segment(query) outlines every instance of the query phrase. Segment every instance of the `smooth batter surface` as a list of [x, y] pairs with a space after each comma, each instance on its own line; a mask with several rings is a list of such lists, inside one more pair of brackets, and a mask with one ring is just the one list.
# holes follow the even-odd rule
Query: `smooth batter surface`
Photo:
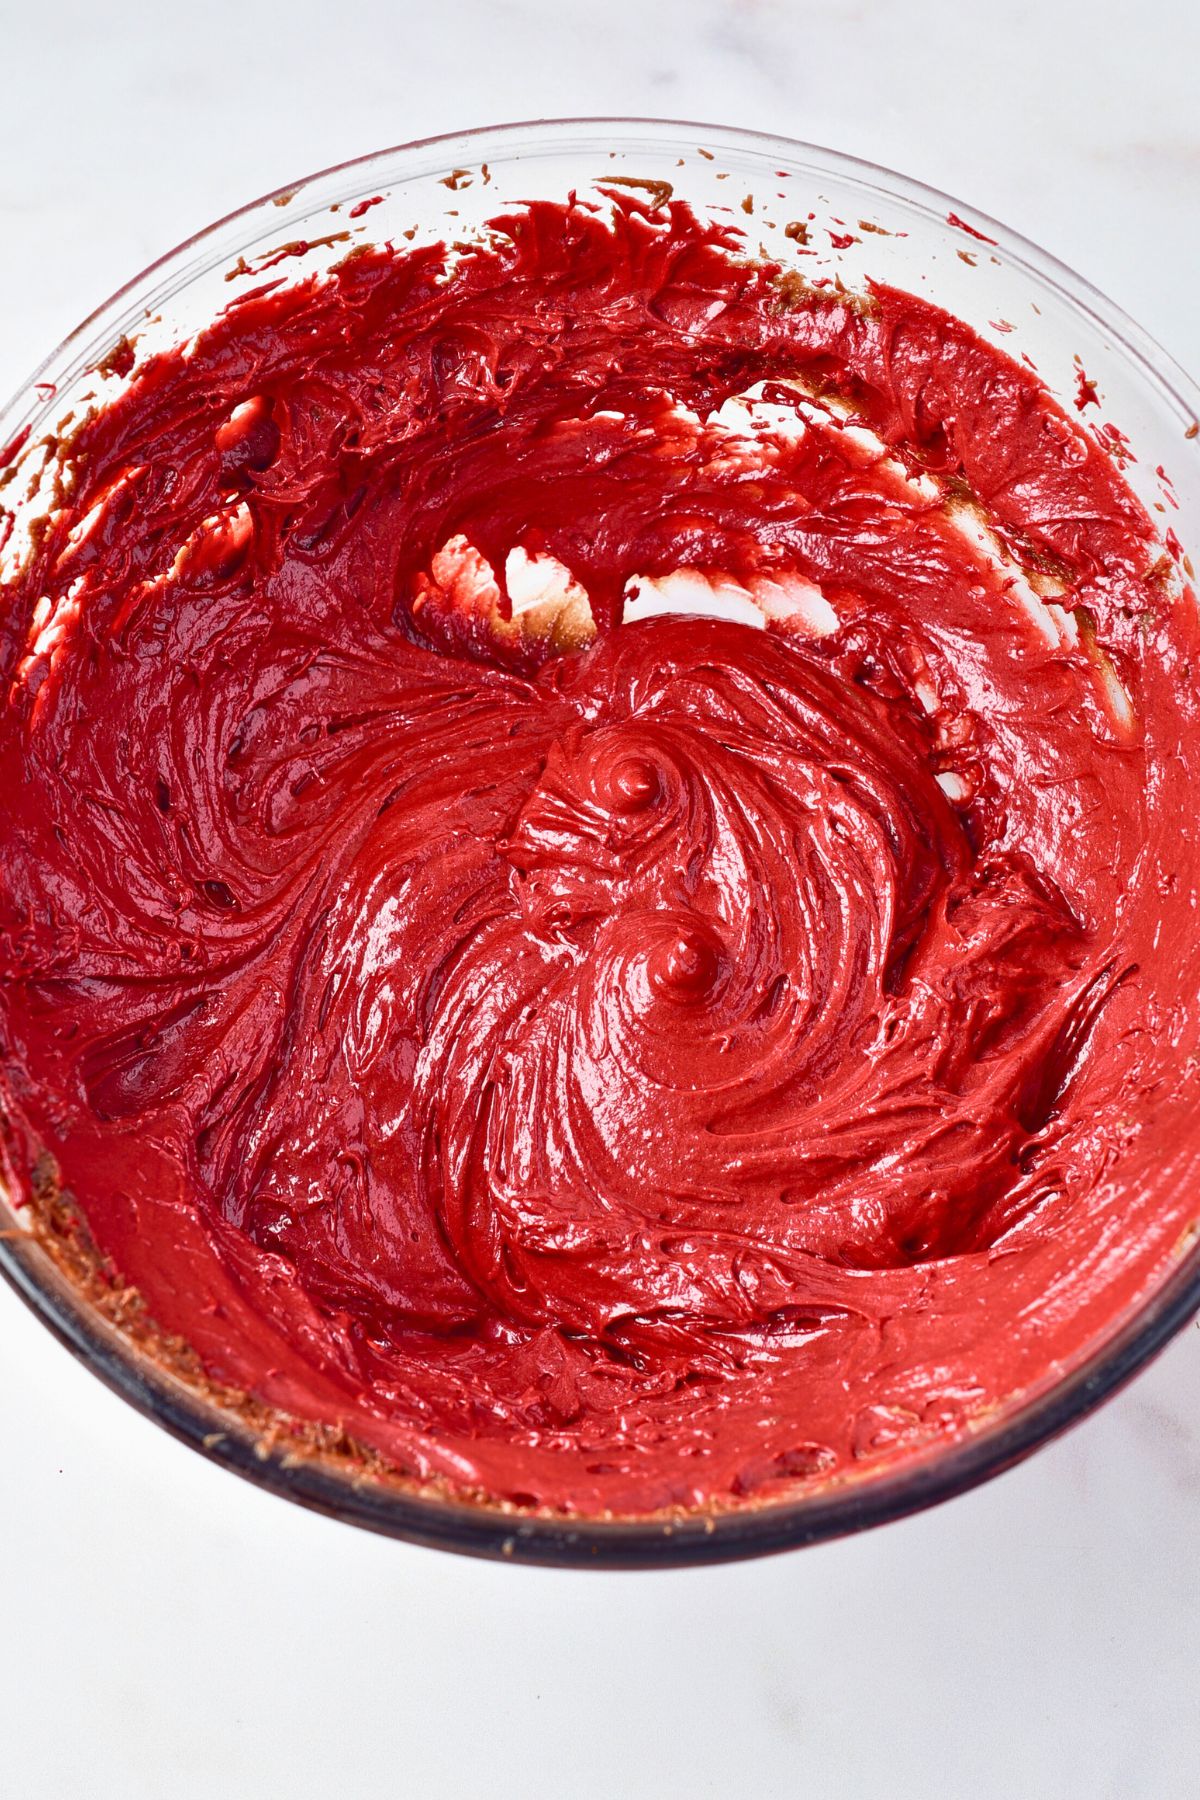
[[4, 601], [0, 643], [0, 1054], [14, 1180], [48, 1149], [113, 1265], [219, 1377], [300, 1418], [338, 1422], [406, 1470], [529, 1504], [616, 1510], [768, 1498], [798, 1480], [917, 1450], [1070, 1360], [1165, 1270], [1197, 1211], [1196, 608], [1112, 462], [1027, 371], [929, 303], [883, 288], [861, 301], [736, 262], [731, 235], [622, 194], [612, 211], [542, 205], [504, 220], [474, 253], [365, 251], [326, 280], [251, 294], [187, 349], [154, 359], [70, 446], [75, 485]]

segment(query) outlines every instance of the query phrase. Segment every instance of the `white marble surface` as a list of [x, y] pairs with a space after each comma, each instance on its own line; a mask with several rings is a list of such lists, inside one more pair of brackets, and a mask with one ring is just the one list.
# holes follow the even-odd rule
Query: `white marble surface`
[[[69, 1359], [6, 1290], [0, 1293], [0, 1790], [30, 1800], [299, 1800], [384, 1793], [452, 1800], [597, 1800], [761, 1793], [932, 1800], [1167, 1800], [1196, 1793], [1200, 1742], [1200, 1333], [1191, 1327], [1131, 1389], [1066, 1440], [969, 1498], [867, 1537], [754, 1565], [659, 1575], [563, 1575], [476, 1564], [385, 1542], [299, 1512], [207, 1465], [133, 1414]], [[772, 128], [856, 152], [934, 182], [1017, 226], [1093, 277], [1193, 369], [1200, 367], [1195, 226], [1200, 199], [1199, 24], [1193, 0], [953, 4], [785, 0], [440, 1], [212, 0], [207, 6], [63, 0], [52, 10], [0, 0], [0, 390], [8, 390], [69, 326], [140, 266], [213, 216], [318, 166], [438, 129], [544, 114], [658, 114]]]

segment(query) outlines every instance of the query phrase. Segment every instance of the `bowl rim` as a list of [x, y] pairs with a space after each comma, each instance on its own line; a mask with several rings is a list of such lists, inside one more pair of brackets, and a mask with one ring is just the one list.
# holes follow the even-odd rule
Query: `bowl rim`
[[[316, 1511], [394, 1538], [481, 1557], [563, 1567], [646, 1568], [739, 1560], [845, 1536], [937, 1505], [1002, 1472], [1081, 1420], [1138, 1373], [1200, 1308], [1200, 1241], [1193, 1245], [1152, 1293], [1080, 1364], [1000, 1417], [923, 1456], [870, 1476], [749, 1509], [603, 1518], [547, 1515], [440, 1497], [411, 1487], [351, 1479], [322, 1463], [269, 1449], [155, 1364], [99, 1315], [30, 1235], [0, 1236], [0, 1274], [65, 1347], [117, 1394], [191, 1448], [259, 1486]], [[976, 222], [1010, 261], [1106, 331], [1187, 424], [1200, 417], [1200, 387], [1167, 351], [1114, 302], [1058, 258], [966, 201], [873, 162], [801, 139], [691, 120], [591, 116], [517, 121], [424, 137], [336, 163], [227, 212], [151, 262], [86, 316], [37, 367], [0, 411], [0, 448], [19, 449], [23, 425], [50, 403], [37, 389], [54, 370], [67, 380], [136, 297], [145, 302], [151, 284], [201, 274], [221, 259], [231, 229], [281, 200], [400, 161], [387, 186], [425, 171], [402, 167], [435, 154], [438, 167], [499, 157], [580, 147], [633, 148], [632, 139], [660, 141], [664, 146], [762, 154], [817, 174], [832, 174], [947, 223], [949, 212]]]

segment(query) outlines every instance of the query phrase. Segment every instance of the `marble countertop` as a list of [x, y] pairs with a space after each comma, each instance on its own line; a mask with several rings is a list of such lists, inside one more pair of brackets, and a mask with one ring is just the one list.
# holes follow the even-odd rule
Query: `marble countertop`
[[[897, 1800], [1167, 1800], [1195, 1793], [1200, 1746], [1200, 1332], [1192, 1325], [1126, 1392], [1066, 1438], [1011, 1473], [942, 1509], [853, 1540], [750, 1565], [655, 1575], [560, 1574], [478, 1564], [372, 1538], [285, 1505], [203, 1462], [137, 1416], [73, 1363], [5, 1288], [0, 1294], [0, 1532], [8, 1547], [0, 1613], [0, 1722], [5, 1788], [27, 1800], [291, 1800], [385, 1792], [452, 1800], [632, 1800], [758, 1792]], [[568, 0], [212, 1], [203, 9], [58, 0], [52, 34], [38, 8], [0, 8], [0, 390], [7, 391], [76, 321], [140, 267], [211, 218], [305, 172], [386, 144], [457, 127], [546, 114], [652, 114], [762, 127], [846, 149], [944, 187], [1041, 241], [1125, 306], [1187, 366], [1200, 371], [1195, 223], [1200, 195], [1200, 134], [1195, 103], [1200, 17], [1190, 0], [1077, 8], [1066, 0], [996, 0], [986, 11], [928, 0], [610, 0], [601, 10]]]

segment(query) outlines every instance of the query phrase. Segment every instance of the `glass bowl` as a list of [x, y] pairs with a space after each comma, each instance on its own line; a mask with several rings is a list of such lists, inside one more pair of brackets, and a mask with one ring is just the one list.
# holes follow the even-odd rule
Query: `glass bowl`
[[[1163, 512], [1166, 475], [1180, 506], [1165, 520], [1194, 549], [1200, 509], [1200, 390], [1142, 330], [1078, 276], [1016, 234], [946, 195], [846, 155], [764, 134], [677, 122], [602, 119], [514, 124], [419, 141], [325, 170], [233, 213], [167, 254], [95, 311], [54, 351], [0, 414], [0, 471], [16, 524], [0, 551], [0, 580], [24, 551], [29, 525], [49, 502], [58, 432], [67, 416], [119, 392], [131, 360], [125, 340], [134, 339], [138, 356], [180, 342], [261, 277], [293, 279], [330, 268], [354, 243], [464, 238], [512, 202], [587, 194], [614, 181], [652, 195], [666, 184], [694, 206], [742, 226], [748, 251], [854, 287], [870, 276], [929, 296], [1014, 354], [1026, 354], [1060, 400], [1073, 400], [1083, 371], [1103, 392], [1105, 419], [1116, 421], [1138, 456], [1124, 473], [1147, 507]], [[635, 1567], [729, 1560], [807, 1544], [875, 1525], [944, 1500], [1005, 1469], [1082, 1417], [1141, 1368], [1200, 1306], [1200, 1241], [1185, 1247], [1164, 1279], [1085, 1347], [1078, 1360], [926, 1451], [784, 1499], [729, 1511], [613, 1518], [558, 1517], [451, 1498], [326, 1453], [306, 1454], [170, 1368], [103, 1306], [66, 1255], [0, 1194], [0, 1271], [56, 1336], [109, 1386], [199, 1452], [290, 1500], [381, 1533], [455, 1551], [561, 1566]], [[802, 264], [798, 233], [786, 229], [796, 219], [811, 224]]]

